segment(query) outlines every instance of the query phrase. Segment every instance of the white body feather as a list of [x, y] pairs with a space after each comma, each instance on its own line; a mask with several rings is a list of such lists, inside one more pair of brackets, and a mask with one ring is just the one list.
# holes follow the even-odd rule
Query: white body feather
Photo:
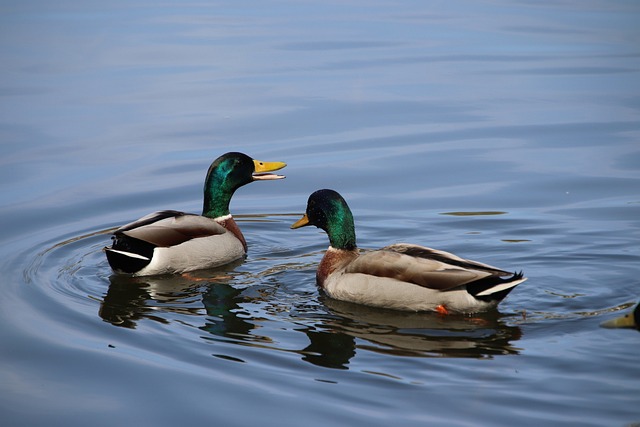
[[395, 279], [375, 276], [359, 273], [347, 273], [342, 272], [330, 275], [323, 285], [326, 294], [335, 299], [389, 309], [409, 311], [434, 311], [438, 305], [445, 305], [449, 310], [457, 312], [471, 312], [482, 311], [497, 305], [497, 301], [487, 302], [476, 299], [463, 288], [446, 291], [427, 288]]
[[133, 275], [142, 276], [164, 274], [174, 274], [201, 269], [214, 268], [242, 258], [245, 254], [243, 245], [231, 232], [208, 237], [195, 238], [175, 246], [155, 248], [151, 262], [145, 267]]

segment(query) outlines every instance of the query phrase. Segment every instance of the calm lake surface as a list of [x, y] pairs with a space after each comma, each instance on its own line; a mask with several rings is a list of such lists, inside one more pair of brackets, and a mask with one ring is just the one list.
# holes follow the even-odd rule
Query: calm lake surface
[[[640, 334], [634, 330], [604, 330], [599, 324], [630, 309], [640, 298], [640, 5], [635, 1], [466, 1], [184, 2], [59, 1], [3, 2], [0, 7], [0, 267], [2, 294], [0, 301], [0, 413], [6, 426], [132, 425], [415, 426], [422, 425], [627, 426], [640, 424]], [[404, 241], [435, 247], [510, 270], [523, 270], [530, 280], [516, 288], [496, 311], [471, 316], [399, 313], [339, 303], [320, 295], [313, 276], [329, 240], [318, 229], [288, 229], [304, 210], [308, 195], [321, 187], [342, 192], [354, 212], [360, 248], [373, 248]], [[245, 261], [189, 277], [127, 279], [113, 276], [102, 251], [113, 228], [160, 208], [201, 212], [203, 178], [211, 161], [226, 151], [241, 151], [264, 161], [287, 161], [286, 180], [254, 183], [237, 191], [231, 206], [251, 248]]]

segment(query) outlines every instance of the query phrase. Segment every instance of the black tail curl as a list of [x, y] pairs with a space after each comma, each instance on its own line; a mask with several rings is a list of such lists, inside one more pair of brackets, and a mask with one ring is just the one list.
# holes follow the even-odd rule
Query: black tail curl
[[471, 283], [467, 284], [467, 290], [471, 295], [480, 300], [485, 302], [500, 301], [504, 299], [515, 287], [515, 286], [493, 293], [486, 295], [478, 296], [478, 294], [496, 286], [520, 280], [524, 277], [523, 270], [519, 272], [514, 272], [512, 276], [507, 278], [503, 278], [498, 276], [491, 276], [480, 279]]

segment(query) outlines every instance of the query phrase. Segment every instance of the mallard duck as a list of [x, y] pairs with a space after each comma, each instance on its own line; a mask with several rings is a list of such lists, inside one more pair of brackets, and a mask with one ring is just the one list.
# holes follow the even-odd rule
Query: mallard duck
[[444, 314], [452, 312], [469, 313], [481, 311], [494, 307], [516, 286], [526, 280], [522, 273], [512, 273], [481, 263], [464, 259], [447, 252], [413, 244], [401, 243], [390, 245], [378, 250], [360, 252], [356, 245], [356, 237], [352, 213], [343, 197], [333, 190], [323, 189], [310, 194], [305, 214], [290, 227], [294, 229], [313, 224], [327, 233], [330, 245], [317, 269], [316, 283], [330, 298], [384, 308], [409, 311], [436, 311]]
[[230, 152], [219, 157], [209, 166], [204, 185], [204, 199], [202, 215], [191, 214], [173, 210], [167, 210], [155, 212], [117, 229], [112, 236], [112, 246], [105, 249], [108, 262], [115, 273], [141, 276], [182, 273], [194, 270], [217, 267], [241, 258], [246, 254], [247, 246], [244, 236], [229, 211], [230, 200], [237, 189], [254, 181], [281, 179], [285, 176], [268, 173], [287, 166], [282, 162], [264, 162], [256, 160], [242, 153]]
[[640, 330], [640, 304], [637, 304], [634, 310], [622, 316], [601, 323], [601, 326], [607, 328], [634, 328]]

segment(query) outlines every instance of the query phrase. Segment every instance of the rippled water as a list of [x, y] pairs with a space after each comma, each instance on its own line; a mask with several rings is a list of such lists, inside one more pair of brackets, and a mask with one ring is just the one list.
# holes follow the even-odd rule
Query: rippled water
[[[110, 3], [37, 1], [3, 6], [0, 18], [0, 222], [0, 263], [3, 297], [0, 301], [0, 412], [7, 425], [86, 425], [215, 423], [221, 425], [564, 425], [625, 426], [640, 422], [638, 353], [640, 336], [636, 330], [604, 330], [598, 325], [640, 301], [640, 48], [640, 7], [634, 2], [323, 2]], [[402, 240], [427, 245], [511, 270], [523, 269], [529, 278], [494, 311], [473, 316], [398, 313], [337, 302], [320, 295], [314, 284], [314, 270], [329, 242], [317, 229], [290, 230], [313, 190], [325, 187], [341, 191], [355, 214], [359, 246], [370, 249]], [[285, 181], [255, 183], [238, 191], [231, 205], [251, 248], [246, 261], [189, 276], [133, 279], [112, 276], [102, 250], [114, 228], [157, 209], [200, 210], [203, 177], [212, 159], [233, 149], [261, 159], [288, 162]]]

